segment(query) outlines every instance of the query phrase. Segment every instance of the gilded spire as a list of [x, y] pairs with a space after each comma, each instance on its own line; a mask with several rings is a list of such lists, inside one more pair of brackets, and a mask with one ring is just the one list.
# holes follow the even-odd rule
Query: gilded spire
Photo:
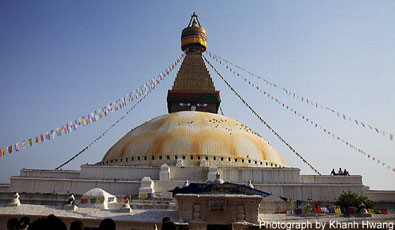
[[215, 113], [218, 113], [219, 105], [221, 101], [219, 91], [216, 91], [213, 81], [208, 71], [202, 58], [202, 53], [207, 49], [206, 38], [206, 31], [201, 26], [196, 13], [194, 13], [191, 18], [187, 27], [183, 29], [181, 38], [182, 44], [182, 50], [187, 54], [181, 66], [174, 83], [172, 89], [168, 91], [167, 101], [169, 113], [175, 112], [192, 110]]
[[207, 40], [206, 29], [202, 28], [198, 19], [198, 17], [195, 12], [194, 12], [191, 18], [187, 27], [183, 29], [181, 37], [181, 49], [185, 52], [204, 52], [207, 48]]

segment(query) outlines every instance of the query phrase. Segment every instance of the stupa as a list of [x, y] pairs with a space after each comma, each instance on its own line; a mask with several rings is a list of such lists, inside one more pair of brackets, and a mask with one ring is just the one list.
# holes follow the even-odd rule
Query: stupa
[[[51, 214], [58, 216], [69, 226], [71, 222], [77, 219], [83, 221], [86, 227], [96, 228], [103, 218], [113, 218], [117, 223], [117, 229], [152, 229], [156, 226], [160, 226], [163, 217], [170, 217], [179, 229], [204, 229], [211, 230], [250, 229], [257, 228], [262, 221], [277, 220], [304, 221], [303, 216], [286, 216], [277, 213], [292, 213], [297, 208], [332, 204], [343, 191], [349, 191], [364, 195], [377, 202], [378, 207], [390, 209], [395, 206], [395, 191], [372, 191], [363, 185], [361, 176], [300, 175], [300, 169], [289, 166], [278, 151], [253, 130], [232, 118], [218, 114], [221, 101], [220, 92], [216, 89], [202, 57], [207, 48], [207, 39], [206, 30], [202, 27], [195, 12], [181, 35], [181, 48], [186, 55], [178, 72], [173, 85], [167, 95], [168, 114], [154, 118], [135, 128], [124, 136], [107, 151], [100, 162], [81, 165], [80, 170], [56, 170], [22, 169], [19, 176], [10, 177], [10, 184], [1, 186], [0, 195], [0, 203], [8, 204], [17, 191], [20, 195], [20, 204], [16, 207], [0, 205], [0, 229], [5, 228], [6, 220], [12, 217], [30, 216], [34, 219]], [[79, 207], [69, 211], [63, 209], [72, 193], [75, 197], [75, 202]], [[344, 221], [341, 215], [321, 216], [317, 221], [325, 222], [332, 220]], [[99, 191], [101, 196], [87, 196], [87, 191]], [[127, 206], [127, 212], [121, 211]]]

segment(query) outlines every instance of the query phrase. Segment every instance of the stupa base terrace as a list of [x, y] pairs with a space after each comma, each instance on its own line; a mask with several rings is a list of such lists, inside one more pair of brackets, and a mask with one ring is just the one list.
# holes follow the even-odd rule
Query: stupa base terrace
[[[119, 229], [128, 229], [132, 226], [141, 229], [153, 229], [154, 223], [159, 226], [163, 217], [170, 217], [180, 229], [208, 229], [211, 224], [228, 226], [232, 225], [234, 229], [254, 229], [266, 221], [283, 221], [302, 222], [319, 220], [324, 222], [350, 220], [337, 213], [307, 213], [296, 215], [296, 201], [301, 208], [333, 205], [340, 193], [349, 191], [364, 195], [376, 202], [376, 208], [390, 210], [388, 215], [370, 215], [366, 217], [351, 216], [362, 224], [361, 220], [378, 221], [395, 221], [395, 215], [391, 213], [395, 206], [395, 191], [371, 191], [363, 185], [361, 176], [300, 175], [300, 169], [287, 167], [220, 167], [214, 166], [188, 167], [164, 164], [159, 167], [88, 165], [81, 165], [81, 170], [43, 170], [23, 169], [19, 176], [10, 177], [11, 183], [0, 186], [0, 226], [5, 226], [7, 219], [27, 215], [37, 218], [55, 214], [68, 224], [77, 219], [83, 220], [86, 226], [98, 226], [101, 219], [112, 218], [117, 221]], [[174, 198], [171, 190], [177, 187], [184, 188], [190, 183], [230, 183], [246, 187], [250, 186], [271, 195], [266, 196], [239, 194], [229, 194], [229, 191], [200, 194], [176, 194]], [[70, 195], [74, 193], [76, 206], [72, 209], [66, 208]], [[12, 202], [15, 193], [19, 193], [20, 205], [12, 207], [8, 205]], [[86, 196], [96, 190], [99, 197]], [[112, 199], [100, 194], [114, 194]], [[96, 206], [103, 201], [104, 206]], [[223, 179], [218, 179], [220, 174]], [[294, 203], [290, 204], [291, 199]]]
[[1, 186], [2, 198], [2, 204], [6, 201], [5, 193], [13, 193], [18, 192], [26, 195], [26, 197], [21, 196], [22, 203], [38, 204], [44, 202], [39, 195], [32, 196], [28, 198], [30, 194], [55, 194], [66, 198], [56, 201], [61, 203], [67, 200], [67, 195], [72, 194], [78, 196], [93, 188], [100, 188], [116, 196], [137, 195], [145, 180], [150, 180], [149, 185], [152, 191], [146, 193], [158, 198], [172, 198], [172, 193], [168, 192], [176, 187], [183, 187], [185, 181], [200, 183], [215, 180], [215, 176], [218, 172], [224, 181], [240, 184], [247, 184], [250, 180], [255, 188], [273, 195], [264, 198], [260, 207], [260, 213], [271, 213], [280, 212], [290, 206], [278, 197], [285, 197], [297, 201], [310, 202], [333, 203], [342, 192], [352, 192], [364, 195], [376, 202], [382, 208], [388, 208], [395, 207], [395, 191], [371, 191], [362, 184], [362, 177], [358, 175], [345, 176], [311, 175], [300, 175], [300, 169], [296, 168], [256, 167], [197, 167], [169, 166], [165, 164], [160, 167], [113, 166], [81, 165], [81, 170], [49, 170], [23, 169], [19, 176], [10, 177], [10, 184]]

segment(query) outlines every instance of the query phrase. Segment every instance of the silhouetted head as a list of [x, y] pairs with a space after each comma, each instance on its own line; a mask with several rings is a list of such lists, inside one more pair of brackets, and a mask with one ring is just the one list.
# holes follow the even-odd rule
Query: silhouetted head
[[19, 220], [16, 218], [10, 218], [7, 222], [7, 230], [18, 230], [19, 228]]
[[35, 221], [29, 226], [29, 230], [50, 230], [54, 229], [59, 230], [67, 230], [67, 227], [62, 220], [54, 215], [50, 214], [47, 218], [42, 218]]
[[77, 220], [75, 221], [73, 221], [70, 226], [70, 230], [84, 230], [84, 225], [81, 221]]
[[114, 221], [113, 220], [108, 218], [109, 219], [105, 219], [100, 223], [99, 228], [99, 230], [114, 230], [116, 229], [116, 225]]

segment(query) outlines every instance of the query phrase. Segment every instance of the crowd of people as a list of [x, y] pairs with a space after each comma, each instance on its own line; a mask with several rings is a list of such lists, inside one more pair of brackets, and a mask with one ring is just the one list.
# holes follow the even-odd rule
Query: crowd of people
[[350, 175], [348, 171], [345, 169], [344, 168], [344, 172], [340, 167], [338, 171], [336, 174], [335, 169], [332, 169], [330, 176], [331, 175], [336, 176], [340, 175], [344, 176], [348, 176]]
[[[59, 218], [54, 215], [50, 215], [47, 217], [38, 219], [31, 223], [30, 222], [30, 218], [26, 216], [19, 219], [15, 218], [12, 218], [7, 221], [7, 230], [55, 230], [53, 229], [60, 230], [68, 230], [66, 224]], [[116, 226], [115, 222], [111, 219], [105, 219], [101, 221], [99, 226], [99, 230], [116, 230]], [[85, 228], [84, 224], [81, 221], [77, 220], [70, 223], [70, 230], [84, 230]]]
[[[59, 218], [54, 215], [50, 215], [46, 217], [38, 219], [31, 223], [30, 222], [30, 218], [26, 216], [23, 217], [18, 220], [18, 218], [10, 218], [7, 222], [7, 230], [55, 230], [53, 229], [60, 230], [68, 230], [66, 224]], [[99, 226], [99, 230], [116, 230], [116, 223], [111, 219], [107, 218], [107, 219], [102, 220]], [[177, 230], [173, 222], [171, 222], [169, 217], [164, 217], [162, 220], [162, 225], [161, 230]], [[70, 230], [84, 230], [85, 227], [82, 221], [77, 220], [70, 223]]]

